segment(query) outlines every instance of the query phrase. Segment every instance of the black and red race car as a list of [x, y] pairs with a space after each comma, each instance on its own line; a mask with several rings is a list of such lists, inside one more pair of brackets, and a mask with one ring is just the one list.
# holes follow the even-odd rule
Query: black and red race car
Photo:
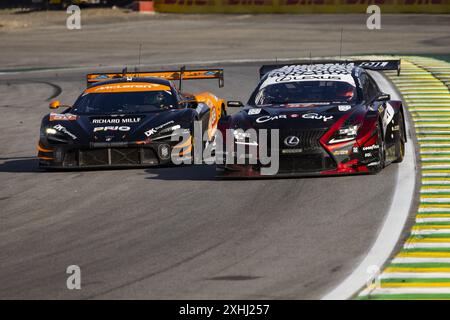
[[[223, 163], [217, 166], [218, 176], [226, 177], [261, 176], [268, 164], [261, 161], [261, 149], [250, 155], [249, 149], [262, 146], [257, 135], [247, 134], [248, 130], [260, 133], [262, 128], [269, 132], [277, 131], [277, 141], [268, 139], [267, 148], [269, 154], [277, 156], [278, 164], [276, 175], [332, 175], [366, 173], [377, 173], [390, 163], [403, 161], [406, 139], [404, 110], [401, 101], [391, 100], [389, 94], [383, 93], [366, 69], [377, 70], [397, 70], [400, 74], [400, 60], [387, 60], [385, 61], [328, 61], [310, 62], [288, 65], [263, 66], [260, 70], [261, 79], [245, 107], [238, 101], [229, 101], [229, 106], [242, 106], [242, 110], [223, 119], [219, 127], [223, 137]], [[238, 152], [239, 145], [248, 147], [243, 155]], [[227, 136], [226, 131], [234, 133]]]

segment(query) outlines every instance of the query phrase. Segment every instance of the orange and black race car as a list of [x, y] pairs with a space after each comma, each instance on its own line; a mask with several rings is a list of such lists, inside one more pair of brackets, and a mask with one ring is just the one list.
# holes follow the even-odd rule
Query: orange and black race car
[[[88, 86], [78, 98], [72, 106], [65, 106], [54, 100], [50, 105], [50, 109], [65, 108], [61, 113], [53, 112], [45, 116], [42, 121], [38, 146], [39, 167], [48, 168], [78, 168], [110, 166], [150, 166], [168, 164], [172, 162], [172, 154], [182, 157], [193, 157], [192, 135], [196, 121], [202, 129], [206, 143], [213, 141], [220, 117], [226, 114], [225, 102], [207, 91], [193, 95], [180, 92], [181, 80], [188, 79], [218, 79], [220, 88], [224, 84], [223, 69], [186, 70], [183, 68], [177, 71], [159, 71], [126, 73], [100, 73], [87, 75]], [[181, 133], [186, 137], [178, 141], [173, 135]], [[178, 89], [171, 80], [180, 80]]]

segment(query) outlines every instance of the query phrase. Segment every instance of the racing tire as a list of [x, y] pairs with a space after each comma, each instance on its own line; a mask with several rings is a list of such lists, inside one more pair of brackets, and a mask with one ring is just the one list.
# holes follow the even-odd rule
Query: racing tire
[[405, 153], [405, 132], [403, 116], [401, 112], [399, 114], [399, 136], [400, 134], [399, 140], [396, 145], [396, 150], [398, 155], [397, 159], [392, 162], [395, 163], [399, 163], [403, 161]]
[[378, 152], [379, 154], [378, 159], [379, 157], [379, 163], [376, 167], [376, 170], [375, 170], [377, 173], [381, 171], [385, 166], [385, 142], [383, 138], [382, 128], [379, 122], [377, 124], [377, 134], [378, 138], [377, 139], [377, 143], [379, 146]]
[[223, 118], [227, 116], [227, 112], [224, 105], [222, 105], [221, 108], [221, 117], [219, 118]]

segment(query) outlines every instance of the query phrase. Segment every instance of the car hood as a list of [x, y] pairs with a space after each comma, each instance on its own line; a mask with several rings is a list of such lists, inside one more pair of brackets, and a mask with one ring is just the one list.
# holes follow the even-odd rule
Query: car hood
[[78, 143], [93, 142], [120, 142], [141, 141], [157, 135], [159, 131], [169, 126], [184, 123], [188, 123], [189, 119], [188, 113], [184, 110], [169, 110], [160, 112], [136, 114], [96, 115], [75, 115], [65, 114], [65, 117], [57, 117], [49, 115], [47, 127], [57, 128], [61, 132], [71, 137], [73, 141]]

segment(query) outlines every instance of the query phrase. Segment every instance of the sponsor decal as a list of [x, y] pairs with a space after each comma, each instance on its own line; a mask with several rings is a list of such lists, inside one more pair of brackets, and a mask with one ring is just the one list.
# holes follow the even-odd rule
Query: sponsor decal
[[376, 150], [380, 148], [380, 146], [376, 144], [372, 145], [363, 147], [363, 151], [369, 151]]
[[339, 111], [344, 112], [345, 112], [351, 109], [352, 107], [349, 105], [339, 105], [338, 108]]
[[366, 158], [372, 157], [372, 153], [365, 153], [364, 156]]
[[291, 154], [302, 153], [303, 151], [304, 150], [300, 148], [296, 148], [294, 149], [282, 149], [282, 153], [285, 154]]
[[153, 128], [143, 133], [148, 137], [150, 137], [155, 134], [161, 129], [170, 124], [174, 123], [174, 121], [172, 120], [170, 121]]
[[325, 75], [318, 76], [308, 75], [295, 76], [293, 75], [286, 75], [286, 76], [275, 78], [275, 82], [297, 81], [304, 80], [333, 80], [337, 81], [338, 80], [342, 80], [341, 76]]
[[77, 115], [75, 115], [68, 113], [64, 114], [50, 113], [49, 117], [49, 121], [74, 121], [78, 119]]
[[104, 118], [92, 119], [92, 124], [125, 124], [138, 123], [141, 121], [141, 117], [134, 117], [130, 118]]
[[383, 12], [394, 13], [450, 13], [446, 0], [353, 0], [281, 0], [277, 1], [273, 0], [159, 0], [154, 3], [158, 12], [167, 13], [242, 13], [251, 14], [264, 13], [268, 14], [276, 12], [279, 13], [320, 13], [327, 14], [331, 12], [336, 13], [356, 13], [361, 14], [366, 7], [375, 4], [383, 8]]
[[104, 126], [102, 127], [95, 127], [93, 131], [93, 132], [97, 132], [104, 131], [102, 132], [109, 131], [120, 131], [124, 132], [129, 131], [132, 129], [128, 126]]
[[359, 65], [362, 67], [380, 68], [386, 67], [389, 63], [389, 62], [378, 61], [374, 61], [372, 62], [364, 62]]
[[388, 124], [392, 121], [395, 112], [392, 106], [388, 103], [387, 102], [386, 106], [382, 120], [384, 132], [386, 132], [386, 128]]
[[268, 116], [262, 116], [256, 119], [256, 122], [259, 123], [263, 123], [274, 120], [283, 119], [287, 119], [287, 117], [286, 115], [282, 115], [272, 116], [266, 115]]
[[297, 114], [291, 114], [290, 117], [293, 118], [297, 118], [301, 115]]
[[352, 151], [354, 152], [352, 153], [359, 153], [359, 151], [358, 147], [353, 147]]
[[[86, 93], [105, 92], [113, 92], [122, 90], [125, 91], [136, 91], [157, 90], [166, 90], [171, 89], [164, 85], [155, 84], [151, 83], [126, 83], [128, 84], [120, 83], [117, 84], [102, 85], [95, 87], [89, 88], [85, 91]], [[132, 78], [127, 77], [127, 81], [132, 81]], [[166, 91], [169, 95], [172, 92]]]
[[396, 125], [392, 127], [392, 131], [398, 131], [400, 128], [400, 126], [398, 125]]
[[73, 139], [76, 140], [77, 138], [74, 134], [69, 131], [63, 126], [59, 124], [58, 124], [53, 127], [53, 128], [58, 131], [63, 133], [69, 136]]
[[354, 63], [337, 63], [335, 64], [331, 63], [329, 64], [297, 65], [288, 65], [270, 72], [267, 78], [262, 85], [261, 88], [271, 84], [283, 82], [312, 81], [319, 81], [323, 80], [332, 81], [343, 81], [355, 86], [354, 78], [351, 76], [351, 72], [354, 66]]
[[298, 145], [300, 143], [300, 139], [296, 136], [289, 136], [284, 139], [284, 144], [287, 146], [293, 147]]
[[302, 115], [302, 118], [306, 119], [317, 120], [322, 120], [324, 122], [328, 122], [326, 121], [330, 120], [334, 118], [334, 116], [331, 116], [321, 115], [317, 113], [307, 113]]
[[251, 109], [248, 111], [248, 115], [256, 115], [260, 114], [261, 110], [261, 108], [253, 108], [255, 109]]
[[328, 76], [333, 75], [345, 75], [350, 74], [354, 67], [354, 63], [328, 63], [326, 64], [298, 65], [288, 65], [279, 69], [273, 71], [269, 75], [275, 77], [285, 75], [292, 75], [296, 76], [301, 75], [315, 76], [320, 75]]
[[334, 155], [339, 156], [343, 155], [347, 155], [349, 154], [349, 150], [337, 150], [333, 152]]
[[325, 105], [329, 105], [331, 103], [329, 102], [317, 102], [313, 103], [292, 103], [279, 105], [286, 108], [309, 108], [317, 106]]

